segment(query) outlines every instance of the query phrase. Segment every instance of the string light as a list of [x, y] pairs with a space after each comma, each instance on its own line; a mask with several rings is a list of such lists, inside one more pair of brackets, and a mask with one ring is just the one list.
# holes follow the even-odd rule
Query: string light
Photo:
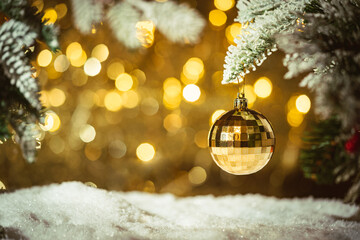
[[308, 96], [304, 95], [301, 95], [297, 97], [296, 102], [296, 107], [298, 111], [305, 114], [310, 110], [311, 106], [311, 102]]
[[122, 63], [120, 62], [114, 62], [110, 64], [107, 69], [107, 75], [110, 79], [115, 80], [116, 80], [119, 75], [125, 72], [125, 69]]
[[94, 47], [92, 51], [91, 56], [97, 59], [101, 62], [105, 61], [108, 57], [109, 56], [109, 52], [108, 47], [104, 44], [98, 44], [98, 45]]
[[122, 99], [119, 93], [115, 91], [113, 91], [108, 93], [107, 93], [104, 99], [104, 104], [107, 110], [115, 112], [120, 110], [122, 107]]
[[57, 56], [54, 61], [54, 67], [57, 72], [65, 72], [68, 68], [70, 64], [70, 63], [68, 59], [65, 55], [61, 54], [62, 55]]
[[186, 85], [183, 90], [183, 96], [185, 100], [189, 102], [193, 102], [197, 101], [200, 97], [201, 95], [201, 91], [199, 87], [197, 85], [193, 84], [188, 84], [190, 85]]
[[48, 110], [45, 115], [44, 125], [40, 124], [41, 129], [45, 131], [54, 132], [55, 132], [60, 128], [61, 122], [59, 117], [55, 112], [49, 111]]
[[66, 100], [66, 96], [64, 92], [60, 89], [56, 88], [54, 88], [47, 93], [47, 97], [49, 102], [51, 106], [58, 107], [64, 104], [65, 100]]
[[287, 115], [287, 120], [290, 126], [295, 127], [299, 127], [303, 121], [304, 117], [304, 115], [296, 110], [297, 109], [293, 109], [289, 111]]
[[92, 57], [87, 60], [84, 65], [84, 72], [89, 76], [95, 76], [100, 73], [101, 68], [101, 64], [99, 60], [95, 58]]
[[214, 4], [216, 8], [223, 11], [227, 11], [231, 9], [235, 4], [235, 0], [214, 0]]
[[116, 79], [115, 84], [116, 88], [121, 91], [127, 91], [131, 89], [133, 85], [133, 81], [132, 76], [126, 73], [121, 73]]
[[96, 132], [94, 127], [88, 124], [86, 124], [80, 128], [79, 133], [80, 138], [83, 142], [88, 143], [94, 140], [96, 135]]
[[54, 8], [49, 8], [44, 11], [44, 16], [43, 14], [42, 21], [46, 22], [45, 23], [45, 25], [54, 24], [56, 22], [58, 15], [57, 17], [57, 13]]
[[211, 11], [210, 10], [209, 16], [209, 20], [212, 25], [216, 27], [220, 27], [224, 25], [225, 24], [227, 20], [227, 16], [223, 11], [216, 9]]
[[234, 44], [235, 43], [234, 40], [236, 38], [241, 34], [242, 26], [240, 23], [234, 23], [232, 24], [226, 28], [225, 34], [227, 39], [230, 44]]
[[142, 161], [146, 161], [145, 162], [149, 161], [153, 159], [155, 155], [155, 149], [153, 145], [149, 143], [142, 143], [137, 147], [136, 152], [136, 154], [138, 158]]
[[195, 166], [189, 171], [188, 178], [191, 183], [195, 185], [199, 185], [205, 182], [207, 175], [205, 169], [199, 166]]
[[37, 62], [40, 67], [46, 67], [51, 63], [52, 59], [52, 54], [49, 50], [45, 49], [46, 50], [42, 50], [39, 54], [37, 58]]
[[257, 96], [262, 98], [266, 98], [266, 97], [270, 96], [270, 95], [272, 91], [272, 85], [271, 80], [265, 77], [261, 77], [255, 82], [254, 86], [254, 90]]
[[203, 61], [199, 58], [194, 57], [187, 60], [187, 61], [183, 67], [183, 73], [186, 78], [182, 78], [182, 81], [186, 84], [190, 84], [190, 83], [194, 84], [203, 76], [204, 72], [204, 65]]

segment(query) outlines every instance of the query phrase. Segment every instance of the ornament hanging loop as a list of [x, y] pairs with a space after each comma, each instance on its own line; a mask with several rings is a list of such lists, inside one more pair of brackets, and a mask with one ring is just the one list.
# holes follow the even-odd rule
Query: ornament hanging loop
[[247, 100], [244, 95], [244, 93], [238, 93], [237, 97], [234, 101], [234, 108], [240, 110], [246, 110], [247, 108]]
[[240, 82], [240, 78], [238, 78], [238, 87], [239, 91], [237, 95], [237, 97], [234, 101], [234, 108], [240, 110], [246, 110], [247, 108], [247, 99], [245, 97], [245, 78], [243, 78], [242, 90], [241, 92]]

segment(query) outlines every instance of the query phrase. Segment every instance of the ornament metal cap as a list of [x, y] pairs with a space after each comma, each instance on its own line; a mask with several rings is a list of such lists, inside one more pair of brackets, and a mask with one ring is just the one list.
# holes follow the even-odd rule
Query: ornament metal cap
[[234, 108], [237, 109], [242, 110], [246, 110], [247, 108], [247, 99], [245, 97], [244, 93], [238, 93], [238, 95], [236, 99], [234, 101]]

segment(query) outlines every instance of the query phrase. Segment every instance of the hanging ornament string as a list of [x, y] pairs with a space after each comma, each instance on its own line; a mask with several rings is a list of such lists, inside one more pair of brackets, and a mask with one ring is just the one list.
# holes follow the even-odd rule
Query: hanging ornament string
[[[241, 98], [245, 98], [245, 77], [243, 77], [239, 76], [237, 79], [238, 89], [238, 93], [237, 95], [239, 95], [236, 97]], [[243, 83], [242, 86], [242, 91], [241, 88], [240, 80], [241, 78]]]

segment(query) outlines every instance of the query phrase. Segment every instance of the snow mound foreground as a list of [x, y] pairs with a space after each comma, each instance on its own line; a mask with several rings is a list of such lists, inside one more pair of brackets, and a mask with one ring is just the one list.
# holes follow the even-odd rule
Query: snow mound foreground
[[130, 239], [360, 239], [360, 223], [341, 220], [351, 215], [357, 211], [357, 207], [344, 204], [339, 201], [331, 200], [318, 200], [310, 198], [302, 199], [279, 199], [257, 195], [241, 195], [217, 197], [209, 196], [201, 196], [182, 198], [178, 198], [170, 194], [151, 194], [136, 192], [125, 193], [119, 192], [112, 192], [89, 187], [77, 182], [67, 182], [41, 187], [34, 187], [0, 195], [0, 239]]

